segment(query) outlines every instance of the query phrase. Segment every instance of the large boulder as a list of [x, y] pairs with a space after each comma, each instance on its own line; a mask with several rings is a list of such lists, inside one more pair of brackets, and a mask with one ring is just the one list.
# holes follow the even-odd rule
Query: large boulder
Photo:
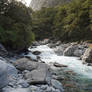
[[66, 44], [60, 44], [60, 45], [55, 47], [54, 50], [54, 51], [56, 54], [61, 56], [62, 55], [63, 55], [64, 50], [71, 44], [68, 43]]
[[6, 73], [8, 73], [7, 69], [7, 65], [4, 61], [0, 60], [0, 89], [4, 87], [8, 84], [8, 74]]
[[82, 55], [83, 55], [84, 51], [85, 50], [77, 49], [76, 49], [73, 54], [74, 56], [79, 57]]
[[49, 68], [46, 64], [42, 63], [38, 63], [38, 65], [37, 69], [32, 70], [34, 71], [28, 72], [25, 74], [25, 78], [29, 84], [42, 84], [49, 83], [51, 78], [51, 75], [49, 71]]
[[8, 68], [7, 67], [8, 73], [9, 78], [13, 78], [16, 77], [14, 78], [18, 77], [18, 70], [11, 64], [7, 64]]
[[72, 56], [81, 57], [84, 53], [87, 48], [88, 47], [84, 44], [85, 45], [81, 44], [83, 45], [77, 44], [73, 44], [75, 45], [71, 45], [65, 49], [64, 54], [66, 56]]
[[83, 62], [86, 63], [92, 63], [92, 48], [88, 48], [85, 52], [83, 56], [82, 57]]
[[29, 71], [24, 73], [25, 78], [29, 84], [35, 84], [40, 83], [44, 84], [45, 83], [49, 83], [51, 76], [50, 72], [49, 71], [50, 69], [48, 65], [44, 63], [36, 62], [30, 60], [26, 58], [24, 58], [17, 60], [14, 64], [16, 67], [18, 69], [22, 71], [28, 70], [26, 71]]
[[77, 45], [73, 45], [69, 46], [69, 47], [65, 49], [64, 54], [66, 56], [73, 56], [74, 55], [74, 51], [78, 48]]
[[18, 59], [14, 64], [16, 68], [22, 71], [27, 70], [31, 71], [37, 68], [38, 64], [37, 66], [38, 63], [30, 60], [27, 58], [20, 58], [22, 59]]

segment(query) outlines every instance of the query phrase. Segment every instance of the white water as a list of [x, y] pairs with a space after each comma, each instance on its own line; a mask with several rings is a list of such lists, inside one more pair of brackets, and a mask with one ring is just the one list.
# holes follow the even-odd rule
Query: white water
[[40, 55], [42, 61], [45, 61], [46, 63], [57, 62], [57, 63], [67, 65], [70, 70], [72, 70], [79, 75], [85, 78], [87, 78], [92, 79], [92, 67], [90, 66], [83, 65], [81, 60], [78, 60], [78, 58], [74, 57], [58, 56], [53, 52], [55, 51], [47, 46], [49, 45], [43, 45], [39, 46], [36, 48], [31, 49], [33, 48], [30, 49], [29, 47], [30, 52], [31, 51], [39, 51], [43, 53]]

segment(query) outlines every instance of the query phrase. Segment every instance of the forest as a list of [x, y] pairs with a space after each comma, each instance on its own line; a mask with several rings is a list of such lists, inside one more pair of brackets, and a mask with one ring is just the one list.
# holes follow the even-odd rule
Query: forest
[[92, 0], [77, 0], [73, 1], [67, 4], [60, 5], [54, 8], [44, 8], [44, 7], [39, 11], [34, 12], [33, 15], [32, 19], [34, 27], [33, 25], [33, 31], [36, 35], [37, 39], [43, 39], [44, 37], [46, 38], [50, 37], [51, 38], [57, 39], [63, 41], [69, 42], [70, 41], [79, 41], [92, 40]]
[[32, 41], [37, 40], [41, 40], [47, 38], [51, 39], [55, 39], [59, 40], [63, 42], [70, 42], [79, 41], [77, 42], [84, 41], [92, 41], [92, 0], [75, 0], [71, 2], [66, 4], [62, 4], [55, 7], [49, 8], [45, 8], [44, 6], [41, 10], [37, 11], [33, 11], [30, 7], [27, 7], [22, 3], [15, 0], [9, 0], [11, 1], [5, 0], [0, 0], [0, 43], [1, 43], [8, 49], [18, 50], [19, 51], [29, 47], [32, 43]]

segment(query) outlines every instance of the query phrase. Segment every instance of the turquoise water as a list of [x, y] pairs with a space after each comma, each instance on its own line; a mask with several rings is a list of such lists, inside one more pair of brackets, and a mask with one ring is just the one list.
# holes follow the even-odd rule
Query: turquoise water
[[56, 62], [60, 64], [67, 65], [68, 66], [67, 69], [70, 70], [71, 70], [75, 73], [76, 73], [75, 79], [76, 77], [76, 83], [77, 81], [79, 85], [80, 83], [80, 87], [83, 88], [81, 89], [86, 91], [84, 92], [92, 92], [92, 67], [91, 66], [87, 66], [81, 63], [83, 62], [76, 57], [73, 57], [59, 56], [55, 54], [54, 50], [48, 47], [48, 45], [42, 45], [40, 46], [39, 46], [36, 48], [31, 49], [33, 48], [30, 49], [29, 47], [29, 50], [34, 51], [40, 51], [41, 53], [40, 58], [41, 56], [41, 60], [48, 64], [51, 63], [52, 63]]

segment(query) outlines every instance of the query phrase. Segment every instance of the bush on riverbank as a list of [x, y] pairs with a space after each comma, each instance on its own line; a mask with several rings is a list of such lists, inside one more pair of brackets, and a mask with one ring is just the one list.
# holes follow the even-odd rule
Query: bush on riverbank
[[90, 0], [77, 0], [70, 2], [70, 3], [55, 7], [56, 8], [43, 8], [39, 11], [34, 12], [33, 15], [33, 30], [35, 33], [38, 40], [38, 38], [40, 39], [49, 37], [53, 37], [61, 40], [62, 41], [71, 41], [92, 40], [92, 1]]
[[34, 33], [32, 31], [32, 21], [31, 16], [32, 10], [28, 8], [23, 4], [20, 2], [14, 1], [16, 0], [11, 0], [11, 2], [8, 2], [8, 0], [1, 0], [0, 3], [0, 43], [2, 43], [6, 48], [10, 49], [17, 50], [19, 51], [24, 49], [31, 45], [31, 44], [34, 39]]

